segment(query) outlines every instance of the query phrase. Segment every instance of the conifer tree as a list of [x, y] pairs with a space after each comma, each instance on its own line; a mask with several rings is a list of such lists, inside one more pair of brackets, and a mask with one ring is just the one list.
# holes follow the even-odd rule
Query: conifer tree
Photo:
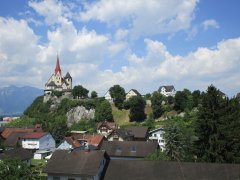
[[199, 110], [198, 118], [197, 118], [195, 130], [197, 135], [198, 139], [195, 144], [197, 156], [201, 161], [210, 162], [224, 162], [223, 152], [224, 142], [224, 136], [220, 129], [223, 123], [221, 118], [225, 116], [224, 107], [225, 109], [227, 99], [226, 99], [221, 95], [223, 94], [212, 85], [208, 87], [207, 93], [203, 94], [202, 105]]

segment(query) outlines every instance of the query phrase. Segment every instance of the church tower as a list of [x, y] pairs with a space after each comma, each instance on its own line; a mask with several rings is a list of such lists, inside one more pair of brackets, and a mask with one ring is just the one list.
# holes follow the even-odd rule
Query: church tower
[[64, 78], [62, 75], [62, 71], [60, 65], [59, 57], [57, 56], [56, 66], [54, 72], [45, 85], [45, 91], [44, 89], [45, 94], [44, 98], [44, 102], [48, 101], [51, 96], [53, 90], [54, 91], [61, 91], [64, 96], [68, 96], [70, 97], [72, 89], [72, 78], [69, 72], [68, 72]]

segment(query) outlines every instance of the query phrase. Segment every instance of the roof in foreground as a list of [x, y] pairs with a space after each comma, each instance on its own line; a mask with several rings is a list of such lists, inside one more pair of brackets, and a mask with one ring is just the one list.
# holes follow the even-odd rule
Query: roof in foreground
[[155, 180], [182, 180], [186, 179], [203, 180], [208, 179], [215, 180], [238, 179], [240, 176], [240, 164], [224, 164], [202, 163], [171, 162], [157, 161], [131, 160], [125, 161], [127, 160], [111, 160], [104, 178], [106, 180], [112, 180], [133, 179], [144, 180], [148, 179]]
[[33, 154], [29, 151], [25, 149], [21, 148], [17, 148], [13, 149], [7, 150], [0, 154], [0, 159], [4, 158], [5, 157], [9, 157], [13, 158], [14, 157], [19, 159], [23, 161], [24, 160], [28, 160], [32, 158], [33, 156]]
[[96, 175], [100, 165], [101, 160], [103, 159], [105, 155], [105, 151], [92, 151], [88, 152], [82, 151], [72, 151], [72, 152], [68, 150], [56, 150], [53, 154], [47, 165], [43, 171], [49, 174], [67, 175], [71, 174], [72, 175], [82, 175], [87, 177]]
[[135, 138], [146, 138], [148, 133], [148, 130], [149, 128], [145, 126], [131, 126], [126, 128], [130, 133], [134, 135]]
[[103, 141], [103, 143], [101, 147], [102, 150], [106, 150], [107, 154], [112, 157], [145, 157], [150, 154], [156, 152], [158, 148], [158, 146], [157, 142], [153, 142], [137, 141]]

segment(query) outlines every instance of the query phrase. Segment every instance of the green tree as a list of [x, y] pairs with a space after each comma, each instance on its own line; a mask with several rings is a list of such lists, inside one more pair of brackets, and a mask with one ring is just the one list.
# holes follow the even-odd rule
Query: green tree
[[115, 105], [118, 109], [122, 109], [123, 108], [123, 104], [125, 99], [125, 93], [126, 95], [124, 88], [119, 85], [115, 85], [109, 89], [111, 97], [113, 98], [113, 101]]
[[34, 175], [33, 174], [31, 168], [29, 168], [26, 164], [22, 162], [19, 159], [7, 157], [0, 161], [0, 179], [11, 180], [19, 179], [26, 180], [37, 179], [39, 178]]
[[182, 91], [177, 91], [175, 95], [175, 100], [174, 109], [179, 112], [183, 112], [187, 106], [187, 103], [188, 97], [186, 93]]
[[48, 129], [52, 135], [56, 142], [57, 143], [58, 143], [65, 137], [68, 132], [69, 128], [68, 130], [66, 119], [67, 119], [65, 115], [52, 115], [51, 117], [50, 115], [48, 120], [49, 120], [47, 124], [48, 127], [45, 129]]
[[183, 159], [183, 144], [184, 146], [183, 134], [180, 128], [175, 124], [169, 124], [165, 126], [165, 131], [164, 135], [165, 141], [165, 151], [167, 155], [170, 159], [171, 160], [176, 160], [178, 161]]
[[145, 111], [144, 113], [145, 105], [145, 100], [140, 96], [135, 96], [131, 97], [125, 104], [125, 107], [128, 107], [130, 109], [130, 113], [129, 115], [130, 121], [132, 121], [141, 122], [145, 120], [146, 116]]
[[77, 85], [76, 87], [75, 85], [72, 91], [72, 95], [73, 93], [74, 98], [87, 98], [88, 96], [89, 90], [88, 90], [82, 86], [81, 85]]
[[145, 99], [148, 100], [151, 98], [151, 94], [149, 93], [148, 92], [145, 96]]
[[[227, 100], [222, 97], [221, 92], [212, 85], [208, 87], [207, 92], [203, 95], [202, 104], [199, 110], [198, 118], [196, 122], [196, 127], [195, 129], [198, 140], [195, 142], [197, 155], [200, 160], [207, 162], [224, 162], [224, 156], [223, 151], [225, 142], [225, 138], [220, 130], [223, 123], [223, 117], [228, 113], [224, 110], [227, 104]], [[227, 130], [230, 131], [230, 129]]]
[[151, 98], [152, 107], [153, 113], [153, 118], [156, 119], [160, 117], [161, 117], [162, 113], [163, 115], [163, 110], [162, 105], [163, 97], [160, 93], [156, 92], [154, 92]]
[[155, 121], [153, 117], [153, 115], [151, 112], [148, 116], [147, 120], [145, 121], [145, 125], [149, 127], [150, 130], [155, 128]]
[[91, 98], [93, 98], [93, 99], [98, 97], [97, 92], [96, 91], [92, 91], [91, 94]]
[[107, 121], [113, 121], [112, 109], [110, 103], [106, 100], [105, 100], [101, 102], [97, 105], [95, 112], [95, 118], [97, 122], [101, 122], [106, 120]]
[[96, 131], [96, 122], [93, 120], [81, 120], [81, 121], [73, 123], [73, 124], [70, 128], [70, 130], [84, 131], [88, 131], [88, 133], [95, 133]]
[[195, 90], [195, 92], [194, 90], [192, 94], [193, 100], [193, 107], [197, 107], [201, 102], [201, 92], [199, 90]]
[[162, 161], [166, 161], [170, 160], [165, 151], [162, 151], [158, 150], [157, 152], [150, 154], [144, 159], [148, 160], [157, 161], [161, 160]]

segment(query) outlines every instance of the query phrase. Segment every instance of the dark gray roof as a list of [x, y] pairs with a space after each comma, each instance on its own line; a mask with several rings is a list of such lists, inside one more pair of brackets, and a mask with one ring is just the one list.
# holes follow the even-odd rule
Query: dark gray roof
[[14, 149], [6, 150], [2, 153], [0, 155], [0, 159], [4, 158], [5, 157], [14, 157], [19, 159], [22, 160], [22, 161], [31, 159], [33, 156], [33, 154], [29, 151], [25, 149], [21, 148], [16, 148]]
[[91, 152], [79, 151], [60, 150], [56, 150], [53, 154], [51, 158], [48, 163], [44, 169], [44, 172], [49, 174], [66, 175], [72, 175], [86, 177], [91, 177], [96, 175], [100, 165], [100, 163], [104, 158], [106, 155], [105, 151], [89, 151]]
[[136, 95], [141, 96], [141, 95], [136, 89], [132, 89], [128, 92], [133, 91]]
[[133, 137], [135, 138], [146, 138], [148, 134], [148, 130], [149, 128], [145, 126], [130, 126], [132, 127], [127, 127], [126, 130], [135, 136]]
[[116, 134], [120, 137], [125, 140], [133, 139], [134, 135], [130, 133], [130, 132], [125, 129], [120, 129], [122, 128], [113, 130], [109, 136], [114, 135], [112, 134]]
[[101, 147], [102, 150], [105, 150], [110, 157], [132, 157], [136, 158], [145, 157], [150, 154], [156, 152], [158, 148], [158, 146], [157, 142], [136, 141], [135, 141], [103, 141], [103, 143]]
[[46, 85], [49, 87], [50, 86], [56, 87], [57, 85], [52, 81]]
[[24, 132], [12, 132], [7, 138], [4, 142], [4, 145], [7, 147], [16, 147], [18, 142], [19, 144], [21, 141], [21, 137], [26, 134], [28, 133]]
[[162, 91], [160, 90], [164, 87], [166, 90], [166, 92], [170, 92], [176, 89], [174, 87], [173, 85], [169, 85], [167, 86], [160, 86], [158, 91]]
[[106, 180], [121, 180], [125, 179], [152, 180], [185, 180], [183, 179], [190, 180], [229, 180], [238, 179], [240, 176], [240, 164], [221, 164], [199, 163], [168, 162], [160, 161], [156, 161], [134, 160], [111, 160], [104, 178]]
[[71, 75], [69, 73], [68, 71], [64, 78], [65, 79], [69, 78], [72, 79]]

